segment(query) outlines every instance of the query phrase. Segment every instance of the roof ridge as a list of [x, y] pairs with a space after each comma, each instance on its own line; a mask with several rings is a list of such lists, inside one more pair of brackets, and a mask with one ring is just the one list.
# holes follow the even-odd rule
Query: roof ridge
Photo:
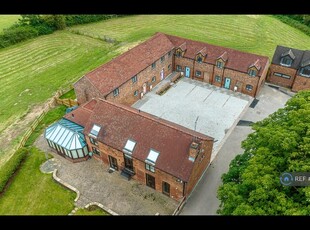
[[[91, 73], [92, 73], [103, 66], [111, 62], [111, 61], [115, 61], [120, 59], [122, 57], [128, 53], [128, 51], [137, 49], [140, 45], [144, 45], [143, 44], [155, 39], [156, 38], [161, 35], [165, 35], [163, 36], [167, 37], [166, 34], [159, 32], [157, 32], [150, 37], [144, 41], [140, 43], [139, 43], [130, 49], [129, 49], [126, 51], [125, 51], [121, 54], [114, 58], [113, 58], [107, 62], [104, 63], [89, 72], [88, 72], [83, 76], [86, 76], [90, 74]], [[174, 44], [169, 40], [171, 39], [167, 39], [172, 43], [170, 44]]]
[[[213, 138], [204, 134], [198, 132], [193, 130], [191, 130], [189, 131], [194, 132], [198, 134], [198, 135], [194, 135], [189, 132], [180, 129], [172, 125], [166, 123], [164, 119], [160, 118], [158, 119], [154, 118], [155, 116], [151, 114], [147, 113], [143, 111], [142, 112], [138, 112], [138, 109], [133, 108], [129, 106], [127, 106], [117, 103], [113, 103], [107, 100], [105, 100], [101, 98], [98, 99], [103, 102], [107, 102], [109, 104], [127, 111], [136, 114], [138, 114], [143, 117], [156, 122], [160, 124], [176, 130], [191, 136], [194, 136], [201, 139], [205, 140], [207, 139], [212, 140]], [[203, 135], [207, 137], [208, 138], [205, 138], [199, 137], [199, 135]], [[182, 128], [186, 129], [190, 130], [188, 128], [182, 126]]]

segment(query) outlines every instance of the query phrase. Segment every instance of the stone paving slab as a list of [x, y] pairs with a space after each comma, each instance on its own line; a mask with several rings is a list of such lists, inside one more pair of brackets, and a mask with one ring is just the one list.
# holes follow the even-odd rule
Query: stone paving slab
[[164, 94], [160, 96], [156, 94], [156, 88], [167, 81], [166, 79], [158, 85], [150, 92], [132, 106], [133, 107], [170, 121], [212, 137], [217, 140], [214, 144], [213, 151], [211, 157], [211, 162], [215, 157], [219, 148], [223, 144], [225, 137], [229, 130], [233, 128], [236, 122], [240, 117], [248, 108], [248, 106], [253, 99], [252, 97], [233, 92], [222, 88], [212, 86], [206, 83], [186, 78], [182, 78], [179, 82], [174, 85]]
[[75, 163], [70, 162], [53, 151], [48, 145], [42, 134], [35, 143], [38, 148], [53, 155], [58, 166], [57, 176], [62, 180], [79, 190], [80, 194], [79, 198], [75, 204], [79, 207], [83, 207], [89, 203], [94, 202], [100, 203], [109, 209], [121, 215], [154, 215], [158, 213], [161, 215], [172, 215], [178, 204], [178, 202], [153, 189], [141, 184], [134, 180], [127, 181], [124, 177], [120, 176], [120, 172], [116, 171], [112, 173], [108, 173], [108, 166], [97, 160], [92, 158], [86, 161]]

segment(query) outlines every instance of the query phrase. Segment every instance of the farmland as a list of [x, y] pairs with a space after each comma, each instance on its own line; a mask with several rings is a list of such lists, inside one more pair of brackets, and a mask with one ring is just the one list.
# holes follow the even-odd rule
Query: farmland
[[0, 34], [2, 33], [3, 29], [7, 28], [14, 24], [14, 23], [18, 21], [19, 20], [17, 19], [22, 17], [19, 15], [0, 15]]

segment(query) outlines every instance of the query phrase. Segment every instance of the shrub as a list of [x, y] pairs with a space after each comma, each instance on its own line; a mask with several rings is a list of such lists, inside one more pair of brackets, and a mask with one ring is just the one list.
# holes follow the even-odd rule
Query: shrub
[[6, 185], [12, 176], [19, 168], [21, 164], [26, 158], [28, 154], [29, 150], [26, 148], [20, 148], [20, 149], [16, 151], [12, 157], [8, 160], [8, 162], [0, 168], [0, 193], [2, 193], [3, 192]]
[[34, 28], [30, 26], [18, 26], [20, 27], [16, 27], [5, 29], [3, 34], [1, 35], [0, 36], [0, 47], [4, 48], [5, 47], [15, 44], [19, 42], [24, 41], [31, 38], [38, 36], [38, 31]]
[[297, 29], [298, 29], [303, 32], [309, 36], [310, 36], [310, 28], [308, 24], [310, 20], [308, 17], [305, 17], [302, 22], [301, 20], [298, 16], [292, 17], [287, 16], [283, 15], [277, 15], [273, 16], [275, 17], [286, 24], [287, 24]]

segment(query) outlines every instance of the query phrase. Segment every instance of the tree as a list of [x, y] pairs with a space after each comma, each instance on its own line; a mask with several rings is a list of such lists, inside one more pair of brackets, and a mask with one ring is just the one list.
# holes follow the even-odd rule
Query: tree
[[218, 213], [225, 215], [310, 215], [310, 187], [305, 187], [283, 186], [280, 182], [279, 178], [282, 172], [310, 172], [310, 91], [301, 91], [287, 102], [285, 108], [280, 109], [269, 117], [253, 125], [254, 132], [250, 134], [242, 144], [244, 149], [244, 153], [238, 156], [232, 161], [228, 172], [222, 176], [223, 185], [219, 187], [218, 194], [221, 204]]

